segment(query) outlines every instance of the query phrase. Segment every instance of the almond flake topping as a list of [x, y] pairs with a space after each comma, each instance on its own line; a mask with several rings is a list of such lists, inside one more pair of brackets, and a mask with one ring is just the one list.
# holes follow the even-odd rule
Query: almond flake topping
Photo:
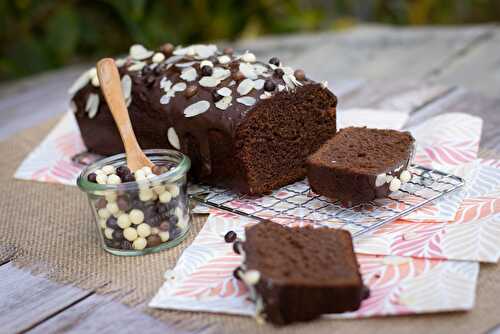
[[180, 149], [180, 143], [179, 138], [174, 128], [172, 127], [170, 127], [167, 132], [167, 136], [168, 140], [172, 147], [173, 147], [178, 150]]
[[184, 113], [185, 117], [192, 117], [196, 116], [205, 112], [209, 109], [210, 105], [209, 101], [204, 100], [191, 104], [191, 105], [184, 109]]
[[121, 80], [121, 86], [123, 93], [126, 105], [128, 107], [132, 101], [131, 95], [132, 87], [132, 82], [131, 77], [127, 74], [123, 76]]
[[95, 70], [95, 68], [91, 68], [80, 75], [77, 79], [68, 90], [68, 93], [72, 95], [84, 87], [91, 81], [92, 77], [93, 70]]
[[166, 94], [161, 97], [160, 102], [162, 104], [167, 104], [169, 103], [171, 98], [174, 97], [177, 92], [181, 92], [185, 90], [187, 87], [186, 83], [182, 82], [176, 83], [176, 84], [172, 86], [172, 82], [164, 77], [160, 82], [160, 87], [164, 90]]
[[199, 84], [204, 87], [216, 87], [220, 82], [220, 80], [219, 79], [212, 76], [207, 76], [203, 77], [199, 80]]
[[255, 89], [259, 90], [263, 88], [265, 81], [266, 80], [260, 79], [254, 81], [254, 85]]
[[254, 87], [254, 81], [250, 79], [245, 79], [238, 85], [237, 90], [237, 92], [241, 95], [247, 95]]
[[188, 67], [188, 68], [183, 69], [181, 74], [180, 77], [182, 79], [189, 82], [192, 81], [196, 80], [197, 76], [197, 74], [196, 69], [192, 67]]
[[272, 95], [270, 92], [269, 92], [265, 91], [264, 93], [260, 95], [260, 99], [268, 99], [273, 96]]
[[196, 44], [198, 45], [194, 45], [186, 47], [179, 47], [173, 51], [173, 54], [176, 55], [182, 56], [186, 55], [188, 56], [192, 56], [198, 59], [205, 59], [210, 57], [214, 55], [217, 51], [217, 47], [214, 45], [208, 45]]
[[92, 119], [93, 118], [94, 118], [97, 113], [99, 106], [100, 101], [99, 96], [99, 95], [92, 93], [87, 97], [87, 99], [85, 107], [85, 111], [88, 113], [88, 117]]
[[145, 47], [139, 44], [135, 44], [130, 47], [130, 51], [129, 52], [132, 59], [137, 60], [143, 60], [149, 58], [153, 55], [154, 52], [146, 49]]
[[230, 89], [226, 87], [223, 87], [219, 89], [218, 88], [217, 93], [220, 95], [226, 97], [231, 95], [232, 93], [231, 89]]
[[181, 68], [190, 67], [196, 63], [195, 61], [190, 61], [192, 62], [179, 63], [175, 64], [176, 67]]
[[232, 105], [232, 96], [230, 95], [226, 96], [225, 96], [221, 99], [215, 103], [215, 105], [218, 109], [225, 110], [230, 106]]
[[242, 104], [247, 106], [251, 106], [255, 104], [256, 103], [256, 99], [252, 97], [248, 96], [244, 96], [244, 97], [237, 98], [236, 101]]
[[142, 70], [142, 69], [146, 64], [145, 62], [139, 61], [134, 63], [130, 66], [128, 68], [129, 71], [138, 71]]
[[253, 79], [257, 79], [257, 75], [255, 72], [253, 65], [246, 63], [241, 62], [239, 66], [239, 69], [243, 74], [246, 78]]

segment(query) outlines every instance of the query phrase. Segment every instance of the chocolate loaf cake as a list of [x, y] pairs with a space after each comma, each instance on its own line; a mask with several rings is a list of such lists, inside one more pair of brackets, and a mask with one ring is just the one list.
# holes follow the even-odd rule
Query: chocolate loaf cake
[[[169, 43], [154, 52], [139, 45], [132, 46], [128, 57], [116, 60], [122, 80], [123, 89], [133, 127], [142, 148], [164, 148], [177, 149], [188, 155], [192, 161], [191, 176], [194, 180], [230, 188], [242, 193], [260, 194], [305, 177], [305, 159], [336, 133], [336, 97], [323, 85], [307, 79], [303, 70], [294, 70], [280, 63], [279, 59], [273, 57], [267, 62], [258, 62], [252, 53], [235, 54], [230, 48], [220, 52], [215, 45], [197, 45], [176, 48]], [[123, 152], [123, 146], [111, 115], [99, 88], [95, 68], [84, 73], [70, 89], [76, 117], [85, 144], [90, 152], [107, 155]]]
[[364, 127], [350, 127], [341, 130], [331, 139], [326, 142], [320, 149], [308, 158], [308, 168], [307, 177], [313, 192], [337, 200], [341, 200], [345, 205], [350, 206], [370, 201], [376, 198], [385, 197], [391, 192], [397, 191], [403, 183], [410, 181], [412, 175], [407, 169], [410, 163], [414, 149], [414, 139], [409, 132], [402, 132], [394, 130], [387, 130], [371, 129]]
[[257, 318], [279, 325], [300, 321], [308, 321], [328, 313], [337, 313], [357, 310], [368, 291], [363, 285], [349, 232], [342, 230], [323, 228], [318, 229], [308, 228], [288, 228], [272, 222], [261, 222], [246, 229], [246, 239], [240, 252], [245, 256], [241, 270], [236, 271], [237, 275], [248, 285], [256, 303]]

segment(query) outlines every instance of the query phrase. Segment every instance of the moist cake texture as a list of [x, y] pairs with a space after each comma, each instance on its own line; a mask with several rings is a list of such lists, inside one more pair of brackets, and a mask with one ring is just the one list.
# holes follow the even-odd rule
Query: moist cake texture
[[323, 314], [353, 311], [359, 308], [362, 300], [366, 294], [353, 250], [351, 237], [348, 231], [325, 228], [288, 228], [272, 222], [261, 222], [246, 229], [246, 239], [242, 246], [245, 255], [240, 276], [249, 287], [256, 302], [258, 317], [275, 324], [282, 325], [293, 322], [313, 320]]
[[308, 158], [307, 166], [308, 170], [307, 175], [310, 186], [315, 193], [328, 197], [335, 200], [340, 200], [348, 206], [370, 201], [376, 198], [385, 197], [391, 192], [397, 191], [403, 183], [410, 181], [412, 175], [408, 170], [414, 149], [414, 139], [409, 132], [402, 132], [394, 130], [387, 130], [371, 129], [364, 127], [350, 127], [341, 130], [331, 139], [322, 145], [320, 149]]
[[[159, 148], [178, 149], [189, 156], [192, 161], [191, 177], [195, 180], [218, 186], [228, 187], [240, 193], [262, 194], [305, 177], [306, 172], [305, 159], [336, 133], [336, 112], [337, 98], [326, 87], [307, 78], [303, 70], [295, 70], [284, 65], [275, 57], [263, 62], [257, 61], [252, 53], [235, 54], [232, 49], [218, 50], [215, 45], [195, 45], [187, 47], [177, 47], [167, 44], [156, 50], [148, 50], [140, 45], [133, 45], [127, 58], [116, 60], [119, 70], [132, 124], [142, 149]], [[94, 68], [84, 73], [71, 88], [73, 106], [84, 143], [90, 152], [105, 155], [112, 155], [123, 151], [121, 140], [110, 112], [102, 95]]]

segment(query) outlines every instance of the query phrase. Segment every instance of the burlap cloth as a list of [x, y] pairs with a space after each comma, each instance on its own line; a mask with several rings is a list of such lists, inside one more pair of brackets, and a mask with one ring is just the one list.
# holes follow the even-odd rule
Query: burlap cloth
[[[168, 268], [173, 267], [179, 255], [191, 242], [204, 221], [203, 217], [196, 217], [188, 238], [179, 247], [157, 254], [140, 257], [117, 257], [103, 251], [98, 243], [86, 197], [78, 188], [53, 184], [14, 180], [13, 173], [24, 157], [39, 143], [54, 124], [55, 120], [19, 134], [0, 144], [0, 187], [0, 264], [15, 253], [11, 261], [17, 266], [36, 272], [41, 272], [58, 282], [74, 284], [82, 288], [93, 290], [100, 294], [111, 294], [122, 302], [140, 309], [154, 317], [192, 329], [211, 327], [216, 332], [239, 333], [261, 333], [280, 330], [268, 325], [258, 325], [252, 318], [202, 313], [167, 311], [150, 309], [145, 306], [163, 282], [162, 274]], [[472, 312], [354, 320], [322, 320], [286, 327], [279, 331], [288, 333], [302, 332], [319, 333], [392, 333], [483, 333], [500, 322], [500, 265], [481, 265], [476, 306]]]

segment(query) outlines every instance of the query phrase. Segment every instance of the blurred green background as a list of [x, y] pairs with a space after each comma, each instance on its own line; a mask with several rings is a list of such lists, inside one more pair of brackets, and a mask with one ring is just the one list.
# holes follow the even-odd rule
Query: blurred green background
[[462, 24], [498, 21], [500, 17], [500, 0], [335, 0], [331, 1], [313, 0], [255, 0], [251, 1], [235, 0], [190, 0], [178, 1], [156, 0], [103, 0], [97, 1], [45, 0], [0, 0], [0, 80], [12, 79], [105, 55], [113, 55], [126, 52], [130, 44], [137, 41], [153, 48], [167, 41], [177, 44], [225, 39], [252, 38], [260, 35], [323, 30], [342, 29], [364, 22], [377, 22], [397, 25]]

